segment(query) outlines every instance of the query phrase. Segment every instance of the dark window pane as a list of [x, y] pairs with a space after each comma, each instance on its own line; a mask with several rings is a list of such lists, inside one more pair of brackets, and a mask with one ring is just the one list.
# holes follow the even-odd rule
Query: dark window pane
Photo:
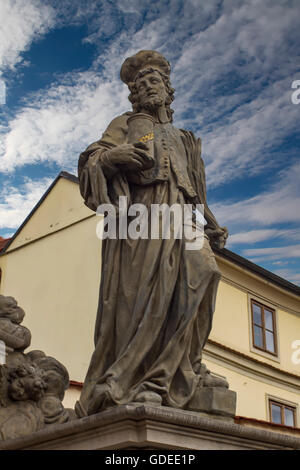
[[253, 320], [255, 324], [263, 326], [262, 325], [262, 311], [261, 307], [253, 303]]
[[294, 414], [293, 410], [289, 409], [290, 408], [285, 408], [284, 411], [284, 424], [288, 426], [293, 426], [295, 425], [294, 420]]
[[259, 326], [254, 326], [254, 342], [255, 346], [257, 346], [261, 348], [263, 347], [263, 341], [262, 328], [258, 327]]
[[281, 421], [281, 407], [277, 405], [273, 404], [271, 406], [271, 418], [272, 422], [278, 424], [282, 424]]
[[273, 333], [272, 333], [268, 331], [265, 332], [266, 336], [266, 349], [271, 352], [273, 353], [275, 352], [274, 337]]
[[264, 310], [265, 316], [265, 328], [269, 330], [274, 331], [273, 322], [273, 313], [270, 311], [266, 309]]

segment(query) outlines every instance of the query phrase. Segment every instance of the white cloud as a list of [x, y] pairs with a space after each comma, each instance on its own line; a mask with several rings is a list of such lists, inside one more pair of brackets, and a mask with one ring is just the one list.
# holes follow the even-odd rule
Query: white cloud
[[[230, 234], [227, 248], [240, 244], [246, 244], [250, 248], [242, 250], [242, 255], [250, 259], [255, 263], [268, 266], [272, 260], [272, 265], [287, 266], [289, 275], [284, 276], [285, 271], [281, 270], [278, 274], [288, 279], [292, 282], [298, 282], [297, 273], [290, 266], [300, 255], [300, 245], [294, 244], [300, 240], [300, 232], [299, 228], [300, 214], [299, 210], [300, 202], [299, 191], [300, 163], [295, 163], [286, 169], [280, 172], [277, 179], [268, 190], [254, 197], [236, 202], [228, 201], [211, 206], [220, 223], [228, 226]], [[265, 248], [252, 248], [253, 243], [264, 242]], [[281, 240], [285, 240], [285, 246], [272, 246], [276, 239], [277, 245]]]
[[[67, 75], [59, 82], [54, 83], [49, 89], [30, 95], [27, 100], [29, 104], [20, 109], [15, 116], [5, 127], [0, 128], [0, 172], [12, 172], [15, 168], [34, 163], [55, 162], [63, 168], [76, 172], [79, 153], [84, 150], [87, 145], [101, 137], [101, 133], [105, 130], [111, 119], [131, 108], [128, 98], [129, 90], [120, 80], [119, 75], [120, 66], [126, 56], [133, 54], [138, 49], [153, 47], [157, 36], [149, 27], [144, 35], [140, 31], [132, 38], [129, 32], [123, 31], [109, 48], [107, 52], [102, 54], [89, 71], [78, 73], [71, 73]], [[99, 22], [108, 21], [108, 17], [98, 17]], [[84, 14], [80, 9], [79, 16]], [[101, 74], [98, 70], [101, 65]], [[100, 29], [98, 35], [102, 36]]]
[[280, 266], [283, 266], [288, 264], [290, 262], [286, 260], [284, 261], [274, 261], [273, 260], [272, 265], [278, 266], [276, 265]]
[[175, 82], [178, 95], [175, 108], [179, 110], [180, 126], [185, 127], [190, 126], [202, 137], [204, 154], [207, 165], [207, 180], [210, 187], [219, 185], [246, 175], [258, 173], [267, 167], [281, 163], [281, 155], [276, 154], [272, 155], [272, 151], [290, 135], [297, 132], [297, 123], [299, 119], [299, 109], [291, 104], [291, 83], [298, 69], [299, 52], [294, 50], [290, 42], [296, 44], [299, 37], [297, 5], [285, 2], [278, 5], [268, 1], [264, 2], [253, 0], [248, 2], [224, 2], [222, 13], [215, 23], [191, 36], [184, 44], [181, 56], [175, 66]]
[[261, 229], [257, 230], [251, 230], [230, 234], [227, 244], [227, 247], [238, 244], [252, 244], [263, 241], [268, 240], [272, 240], [280, 238], [292, 240], [296, 240], [300, 241], [300, 231], [296, 229]]
[[0, 196], [0, 229], [15, 229], [21, 224], [45, 192], [52, 182], [52, 178], [47, 178], [37, 181], [32, 180], [28, 178], [23, 184], [17, 188], [12, 187], [7, 184], [1, 189]]
[[54, 86], [46, 92], [35, 95], [34, 106], [24, 107], [9, 124], [9, 130], [3, 134], [3, 143], [4, 151], [0, 161], [0, 172], [12, 171], [17, 167], [30, 163], [47, 162], [55, 162], [62, 167], [75, 171], [77, 164], [79, 153], [84, 150], [87, 145], [101, 136], [110, 119], [128, 109], [127, 102], [128, 91], [116, 80], [110, 82], [102, 80], [99, 74], [91, 72], [67, 76], [64, 84]]
[[234, 233], [233, 235], [229, 235], [229, 238], [227, 243], [227, 247], [236, 244], [251, 244], [266, 240], [272, 237], [276, 237], [280, 234], [280, 230], [274, 229], [266, 229], [264, 230], [253, 230], [242, 232]]
[[289, 269], [280, 269], [278, 270], [274, 270], [274, 273], [286, 279], [290, 280], [290, 282], [299, 283], [300, 281], [300, 273], [298, 272], [294, 272], [293, 270]]
[[249, 256], [256, 256], [265, 255], [275, 259], [284, 257], [287, 258], [299, 257], [300, 255], [300, 245], [291, 245], [287, 246], [283, 246], [268, 248], [252, 248], [245, 250], [244, 251], [245, 254]]
[[1, 20], [0, 37], [0, 70], [11, 69], [17, 64], [22, 61], [22, 53], [29, 48], [30, 44], [51, 28], [54, 23], [54, 10], [48, 5], [44, 5], [40, 0], [1, 0], [0, 5], [0, 16]]
[[0, 105], [2, 105], [6, 103], [6, 86], [4, 80], [0, 78]]
[[[70, 168], [71, 160], [75, 166], [78, 153], [102, 131], [112, 117], [131, 107], [126, 98], [127, 94], [119, 79], [119, 70], [123, 59], [140, 49], [159, 49], [171, 61], [174, 71], [172, 76], [177, 90], [175, 104], [175, 124], [181, 127], [192, 128], [202, 136], [205, 159], [207, 163], [207, 180], [210, 187], [239, 178], [243, 175], [257, 173], [274, 163], [269, 151], [296, 130], [299, 109], [291, 104], [289, 78], [297, 65], [288, 57], [287, 48], [289, 37], [296, 32], [297, 16], [295, 7], [287, 2], [277, 5], [270, 1], [226, 2], [222, 4], [217, 0], [209, 2], [187, 0], [183, 2], [179, 0], [167, 4], [159, 2], [140, 1], [116, 2], [113, 8], [110, 2], [96, 0], [92, 2], [73, 1], [52, 2], [57, 20], [62, 24], [86, 21], [90, 30], [86, 40], [99, 45], [99, 55], [90, 72], [71, 76], [69, 84], [64, 81], [53, 83], [51, 89], [30, 97], [30, 106], [21, 108], [2, 132], [2, 145], [0, 161], [0, 172], [30, 163], [49, 160]], [[103, 40], [107, 23], [116, 33], [109, 45], [107, 51], [103, 52]], [[241, 84], [222, 94], [222, 84], [232, 83], [231, 76], [233, 81], [238, 77]], [[131, 19], [127, 28], [126, 18]], [[269, 84], [262, 88], [264, 80]], [[41, 16], [44, 9], [38, 9]], [[38, 5], [33, 1], [28, 5]], [[99, 74], [99, 64], [103, 68]]]
[[300, 173], [300, 163], [297, 162], [278, 174], [276, 180], [269, 190], [250, 198], [236, 202], [230, 201], [225, 201], [212, 205], [213, 211], [222, 224], [230, 224], [234, 227], [240, 227], [243, 225], [254, 228], [258, 226], [265, 226], [290, 222], [300, 222], [299, 202], [300, 198], [300, 189], [299, 185]]
[[204, 151], [208, 161], [207, 170], [207, 181], [210, 186], [217, 186], [222, 183], [237, 179], [246, 174], [251, 175], [259, 173], [264, 169], [279, 163], [279, 154], [272, 155], [272, 151], [285, 140], [287, 136], [296, 133], [299, 114], [297, 107], [291, 104], [290, 97], [291, 93], [286, 80], [282, 80], [262, 91], [260, 95], [249, 104], [241, 104], [237, 111], [233, 112], [230, 121], [203, 135]]
[[[102, 54], [94, 64], [92, 70], [77, 74], [70, 74], [61, 81], [53, 84], [50, 89], [33, 94], [28, 99], [29, 106], [24, 106], [8, 124], [6, 128], [0, 129], [0, 172], [12, 171], [16, 168], [30, 163], [49, 162], [54, 162], [67, 169], [75, 171], [79, 153], [90, 143], [100, 137], [102, 132], [114, 117], [131, 108], [128, 98], [129, 91], [119, 78], [120, 66], [126, 56], [133, 54], [137, 49], [154, 48], [160, 37], [159, 32], [153, 31], [152, 24], [139, 31], [132, 37], [130, 32], [123, 31], [106, 53]], [[103, 19], [101, 15], [93, 19], [95, 30], [95, 22], [99, 26], [97, 36], [93, 35], [88, 39], [95, 41], [101, 36], [101, 25], [103, 21], [108, 21], [113, 12], [109, 11]], [[101, 73], [97, 70], [100, 64], [102, 68]]]
[[259, 257], [263, 256], [265, 260], [274, 260], [284, 258], [296, 258], [300, 257], [300, 245], [289, 245], [287, 246], [275, 247], [265, 248], [247, 249], [243, 251], [244, 255], [251, 257]]

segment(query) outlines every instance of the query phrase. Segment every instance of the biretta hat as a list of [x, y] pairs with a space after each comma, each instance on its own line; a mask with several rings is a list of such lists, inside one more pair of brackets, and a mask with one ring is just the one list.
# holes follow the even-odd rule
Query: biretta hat
[[126, 58], [121, 68], [120, 75], [122, 81], [128, 85], [129, 83], [134, 81], [136, 76], [138, 72], [146, 68], [151, 67], [160, 71], [169, 76], [171, 68], [169, 62], [159, 52], [150, 50], [141, 50], [133, 56]]

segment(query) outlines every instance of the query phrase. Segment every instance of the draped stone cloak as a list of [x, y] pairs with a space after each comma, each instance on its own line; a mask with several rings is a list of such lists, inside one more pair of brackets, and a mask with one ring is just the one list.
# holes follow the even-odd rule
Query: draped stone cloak
[[[151, 391], [160, 395], [163, 405], [185, 409], [196, 390], [201, 384], [200, 368], [202, 351], [211, 329], [216, 295], [220, 274], [207, 237], [205, 235], [203, 247], [197, 250], [185, 250], [185, 239], [103, 239], [101, 279], [98, 310], [95, 328], [95, 348], [76, 410], [79, 415], [93, 414], [111, 406], [136, 401], [141, 392]], [[190, 132], [177, 129], [170, 123], [162, 124], [156, 123], [154, 127], [154, 168], [138, 173], [121, 171], [105, 157], [105, 152], [110, 148], [127, 143], [127, 119], [132, 113], [128, 112], [113, 120], [100, 140], [89, 146], [79, 157], [79, 172], [80, 190], [86, 205], [95, 212], [100, 204], [113, 204], [118, 211], [118, 196], [127, 196], [128, 204], [141, 203], [150, 208], [150, 204], [204, 204], [204, 215], [209, 228], [219, 228], [216, 220], [207, 205], [204, 166], [201, 156], [201, 141]]]

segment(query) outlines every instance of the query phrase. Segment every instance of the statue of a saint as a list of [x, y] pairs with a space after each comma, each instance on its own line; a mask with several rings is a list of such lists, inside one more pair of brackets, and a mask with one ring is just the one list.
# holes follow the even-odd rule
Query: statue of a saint
[[[118, 209], [119, 196], [127, 196], [128, 205], [138, 203], [150, 208], [151, 204], [168, 205], [203, 204], [206, 222], [203, 246], [197, 250], [185, 250], [185, 238], [156, 239], [108, 238], [103, 241], [102, 272], [98, 312], [95, 330], [95, 349], [85, 381], [80, 400], [75, 406], [78, 416], [90, 415], [112, 406], [132, 402], [142, 402], [185, 409], [199, 387], [211, 386], [228, 387], [227, 381], [212, 376], [202, 363], [202, 350], [210, 332], [220, 274], [210, 245], [224, 246], [227, 235], [226, 227], [221, 228], [207, 205], [204, 166], [201, 156], [201, 142], [192, 133], [173, 126], [171, 104], [175, 93], [170, 83], [170, 63], [157, 51], [141, 51], [123, 62], [120, 77], [129, 87], [133, 112], [128, 112], [114, 119], [98, 141], [89, 146], [80, 156], [79, 167], [80, 190], [87, 206], [95, 212], [100, 204], [111, 204]], [[136, 141], [132, 141], [132, 127], [138, 124], [138, 117], [149, 115], [150, 131]]]

